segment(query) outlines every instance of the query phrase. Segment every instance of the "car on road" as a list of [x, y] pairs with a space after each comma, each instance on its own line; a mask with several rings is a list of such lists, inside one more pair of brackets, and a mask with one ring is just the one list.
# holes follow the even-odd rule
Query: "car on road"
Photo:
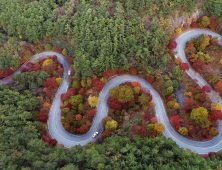
[[71, 70], [68, 70], [68, 75], [72, 74], [71, 73]]
[[96, 135], [98, 135], [98, 132], [95, 132], [92, 137], [94, 137], [95, 139]]

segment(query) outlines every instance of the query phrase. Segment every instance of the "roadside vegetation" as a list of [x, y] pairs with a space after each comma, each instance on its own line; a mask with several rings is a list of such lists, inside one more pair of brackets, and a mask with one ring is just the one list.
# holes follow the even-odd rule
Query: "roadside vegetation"
[[[80, 135], [88, 132], [97, 113], [97, 106], [99, 102], [99, 94], [108, 80], [114, 76], [126, 74], [140, 77], [152, 85], [162, 98], [172, 127], [180, 134], [192, 140], [203, 141], [211, 139], [218, 134], [218, 123], [221, 118], [221, 106], [217, 103], [212, 103], [207, 93], [211, 91], [209, 87], [200, 88], [195, 81], [190, 79], [185, 71], [189, 69], [188, 63], [182, 63], [180, 59], [175, 60], [173, 51], [177, 45], [174, 40], [180, 33], [188, 28], [207, 28], [222, 34], [221, 18], [222, 2], [211, 0], [205, 2], [196, 0], [167, 0], [163, 1], [147, 0], [53, 0], [0, 0], [0, 80], [10, 75], [26, 62], [20, 74], [13, 76], [13, 81], [7, 85], [0, 85], [0, 169], [7, 170], [73, 170], [96, 169], [100, 170], [139, 169], [220, 169], [222, 165], [220, 161], [222, 153], [211, 153], [201, 156], [190, 151], [178, 147], [175, 142], [161, 135], [165, 129], [156, 116], [154, 103], [148, 89], [142, 89], [140, 82], [125, 82], [119, 86], [110, 89], [107, 103], [109, 107], [108, 116], [102, 120], [104, 130], [96, 143], [90, 142], [85, 146], [76, 145], [67, 150], [48, 135], [46, 125], [50, 109], [57, 90], [63, 79], [63, 65], [58, 62], [57, 56], [47, 56], [29, 63], [28, 60], [37, 53], [50, 50], [63, 54], [69, 61], [71, 65], [71, 74], [68, 78], [70, 85], [66, 93], [60, 96], [63, 103], [60, 107], [61, 111], [61, 122], [64, 128], [71, 133]], [[218, 93], [222, 94], [221, 65], [221, 51], [216, 38], [210, 36], [201, 36], [188, 42], [185, 51], [190, 63], [212, 86]], [[207, 16], [203, 16], [198, 19], [186, 18], [184, 25], [180, 22], [181, 16], [190, 15], [198, 9], [203, 11]]]

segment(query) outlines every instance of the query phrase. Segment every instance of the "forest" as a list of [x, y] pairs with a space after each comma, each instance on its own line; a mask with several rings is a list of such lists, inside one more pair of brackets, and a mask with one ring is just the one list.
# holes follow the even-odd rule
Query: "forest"
[[[142, 88], [140, 82], [126, 82], [109, 90], [109, 97], [107, 101], [108, 109], [107, 117], [102, 120], [103, 131], [97, 142], [89, 142], [86, 146], [76, 145], [68, 149], [49, 136], [47, 122], [55, 95], [63, 80], [64, 69], [56, 55], [50, 56], [30, 62], [28, 61], [36, 54], [45, 51], [53, 51], [65, 55], [71, 66], [71, 74], [68, 79], [70, 83], [66, 93], [61, 94], [61, 124], [66, 131], [78, 135], [86, 134], [90, 129], [97, 114], [97, 106], [100, 100], [99, 95], [105, 85], [113, 76], [130, 75], [142, 78], [152, 85], [161, 97], [170, 123], [175, 131], [184, 137], [196, 141], [205, 141], [210, 140], [218, 135], [219, 122], [222, 118], [221, 107], [219, 103], [211, 101], [208, 94], [211, 90], [209, 86], [200, 87], [195, 80], [191, 79], [185, 71], [190, 69], [188, 63], [183, 63], [181, 58], [175, 58], [177, 44], [174, 40], [185, 30], [199, 28], [212, 30], [220, 34], [222, 33], [222, 1], [208, 0], [202, 1], [194, 0], [70, 0], [0, 0], [0, 79], [10, 76], [24, 64], [20, 74], [12, 76], [12, 82], [7, 85], [0, 85], [0, 169], [7, 170], [102, 170], [176, 169], [185, 169], [218, 170], [222, 169], [222, 151], [200, 155], [185, 148], [181, 148], [172, 140], [162, 135], [166, 128], [156, 117], [155, 104], [152, 99], [149, 89]], [[216, 37], [209, 35], [202, 35], [188, 41], [184, 50], [190, 65], [222, 96], [222, 80], [221, 76], [222, 50]], [[202, 11], [204, 16], [192, 17], [196, 11]], [[186, 22], [181, 23], [181, 19]]]

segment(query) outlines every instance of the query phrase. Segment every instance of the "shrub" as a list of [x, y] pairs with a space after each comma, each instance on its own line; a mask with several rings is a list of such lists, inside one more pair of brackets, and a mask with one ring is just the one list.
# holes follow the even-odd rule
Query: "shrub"
[[217, 128], [212, 127], [209, 131], [209, 134], [213, 136], [219, 135], [217, 134], [219, 133], [217, 129]]
[[90, 106], [95, 107], [99, 104], [97, 103], [101, 100], [97, 97], [95, 96], [91, 96], [93, 97], [90, 97], [89, 102]]
[[206, 108], [202, 107], [197, 107], [199, 108], [194, 108], [191, 113], [190, 118], [194, 120], [195, 122], [195, 123], [199, 124], [202, 128], [206, 128], [210, 126], [210, 123], [208, 119], [208, 112]]
[[44, 45], [45, 50], [51, 50], [52, 48], [53, 47], [49, 44], [45, 44], [47, 45]]
[[186, 136], [188, 136], [188, 129], [186, 127], [183, 127], [179, 128], [178, 132], [183, 135]]
[[168, 48], [172, 50], [176, 48], [177, 46], [177, 45], [176, 41], [172, 41], [174, 42], [170, 42], [168, 45]]
[[156, 130], [158, 134], [163, 134], [164, 130], [165, 132], [165, 128], [164, 124], [160, 123], [156, 123], [155, 125], [154, 123], [154, 130]]
[[90, 118], [91, 117], [94, 117], [96, 114], [97, 110], [95, 109], [91, 109], [88, 114]]

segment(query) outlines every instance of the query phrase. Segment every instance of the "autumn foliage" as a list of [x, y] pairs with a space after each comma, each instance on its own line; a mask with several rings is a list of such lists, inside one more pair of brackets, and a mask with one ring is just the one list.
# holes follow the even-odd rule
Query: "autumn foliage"
[[60, 86], [56, 83], [56, 77], [51, 77], [53, 78], [48, 78], [44, 83], [44, 87], [53, 88]]
[[215, 85], [215, 90], [220, 93], [222, 92], [222, 82], [220, 81], [218, 81]]
[[48, 115], [43, 113], [40, 113], [39, 117], [39, 121], [43, 123], [47, 123], [48, 117]]
[[185, 105], [192, 106], [193, 106], [195, 102], [193, 98], [187, 98], [185, 102], [187, 104]]
[[53, 139], [49, 139], [49, 144], [52, 146], [56, 146], [57, 144], [57, 140]]
[[184, 71], [187, 70], [189, 70], [189, 64], [187, 63], [181, 63], [180, 65], [180, 69]]
[[194, 21], [192, 22], [191, 23], [190, 27], [193, 28], [198, 28], [198, 23]]
[[211, 88], [209, 86], [205, 85], [204, 85], [201, 90], [202, 90], [202, 92], [210, 93], [211, 92]]
[[175, 115], [170, 118], [170, 123], [174, 125], [176, 125], [183, 121], [183, 119], [182, 119], [177, 115]]
[[88, 114], [89, 116], [90, 117], [94, 117], [96, 114], [97, 110], [95, 109], [91, 109], [93, 110], [90, 110]]
[[177, 45], [176, 41], [172, 41], [174, 42], [170, 42], [168, 45], [168, 48], [172, 50], [176, 48], [177, 46]]
[[122, 104], [119, 102], [113, 97], [109, 97], [107, 101], [107, 104], [111, 109], [118, 110], [122, 109]]
[[82, 119], [82, 115], [81, 114], [77, 114], [79, 115], [76, 115], [76, 120], [79, 121]]

